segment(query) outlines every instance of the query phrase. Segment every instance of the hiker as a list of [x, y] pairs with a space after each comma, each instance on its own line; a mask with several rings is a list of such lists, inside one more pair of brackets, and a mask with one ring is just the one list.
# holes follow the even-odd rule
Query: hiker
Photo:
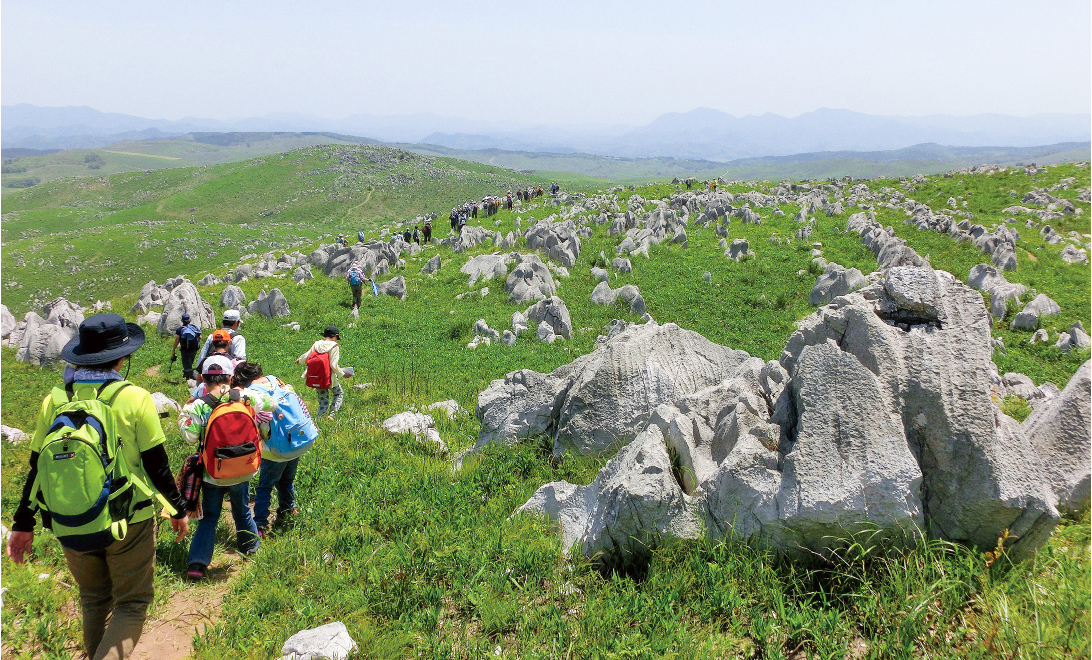
[[411, 242], [412, 238], [411, 230], [407, 227], [403, 230], [402, 238], [407, 244]]
[[[330, 325], [323, 331], [323, 339], [317, 341], [302, 355], [296, 360], [297, 364], [305, 361], [306, 367], [303, 377], [307, 386], [316, 389], [319, 403], [318, 415], [321, 417], [328, 414], [328, 419], [332, 420], [342, 405], [343, 399], [343, 389], [336, 376], [350, 378], [339, 365], [340, 350], [338, 342], [340, 338], [337, 326]], [[330, 398], [331, 390], [334, 397], [331, 404]]]
[[236, 367], [234, 383], [241, 387], [253, 389], [272, 397], [277, 404], [277, 414], [255, 413], [259, 423], [267, 422], [269, 427], [262, 444], [262, 454], [258, 484], [255, 491], [254, 519], [260, 538], [265, 538], [269, 528], [269, 513], [273, 489], [277, 490], [278, 502], [274, 528], [283, 528], [297, 515], [294, 482], [300, 458], [313, 444], [319, 433], [303, 400], [290, 385], [271, 375], [264, 376], [260, 364], [244, 363]]
[[344, 246], [346, 245], [346, 241], [343, 233], [339, 233], [337, 237], [336, 242], [339, 246]]
[[[249, 506], [249, 481], [258, 471], [261, 456], [260, 439], [255, 413], [275, 411], [276, 404], [269, 395], [232, 385], [235, 367], [230, 359], [222, 355], [214, 355], [206, 359], [201, 372], [209, 393], [186, 405], [179, 416], [178, 425], [188, 443], [199, 444], [198, 453], [204, 473], [200, 491], [201, 518], [189, 548], [187, 578], [196, 581], [206, 578], [214, 547], [215, 535], [225, 495], [229, 497], [236, 530], [236, 541], [239, 554], [251, 557], [260, 547], [260, 539]], [[242, 361], [239, 367], [250, 364]]]
[[181, 317], [182, 325], [174, 331], [176, 335], [172, 351], [171, 362], [173, 363], [176, 359], [175, 351], [181, 348], [181, 355], [184, 379], [194, 380], [195, 376], [193, 368], [195, 358], [201, 346], [202, 329], [191, 323], [191, 316], [185, 312]]
[[432, 236], [432, 228], [430, 222], [426, 222], [423, 229], [423, 236], [425, 244], [431, 244]]
[[210, 351], [197, 365], [197, 387], [194, 391], [193, 398], [205, 395], [205, 389], [201, 387], [203, 380], [203, 365], [209, 358], [217, 355], [225, 357], [235, 362], [230, 353], [232, 338], [228, 330], [222, 328], [213, 332], [210, 338]]
[[363, 231], [364, 230], [358, 230], [358, 243], [364, 243], [365, 241], [365, 235]]
[[[95, 314], [79, 324], [78, 335], [64, 346], [60, 355], [68, 363], [63, 376], [64, 388], [55, 388], [42, 404], [31, 444], [30, 469], [7, 543], [7, 555], [16, 563], [23, 563], [32, 547], [35, 524], [35, 509], [42, 509], [43, 528], [50, 528], [61, 543], [69, 571], [78, 585], [83, 621], [83, 643], [88, 659], [126, 659], [139, 639], [148, 608], [152, 602], [156, 552], [156, 523], [154, 499], [165, 505], [177, 543], [188, 533], [185, 503], [177, 490], [165, 448], [165, 438], [151, 393], [124, 380], [119, 371], [146, 340], [143, 330], [116, 314]], [[101, 513], [79, 526], [72, 516], [50, 515], [49, 510], [57, 499], [70, 515], [75, 503], [85, 499], [88, 515], [97, 507]], [[97, 503], [108, 478], [122, 495], [115, 501], [130, 501], [120, 512]], [[68, 449], [69, 436], [104, 444], [107, 450], [120, 452], [120, 457], [104, 469], [100, 449], [83, 441]], [[88, 421], [97, 417], [99, 424], [74, 422], [82, 417], [63, 413], [78, 410], [86, 411]], [[31, 496], [37, 482], [40, 492], [33, 503]], [[96, 428], [107, 429], [106, 438], [100, 438]], [[103, 479], [91, 481], [96, 469]]]
[[349, 269], [346, 274], [346, 280], [349, 284], [351, 289], [353, 299], [352, 306], [352, 310], [357, 310], [361, 303], [363, 283], [372, 281], [364, 273], [363, 269], [359, 261], [353, 261]]
[[[222, 329], [226, 330], [231, 338], [228, 354], [235, 359], [246, 360], [246, 340], [239, 332], [242, 323], [239, 310], [233, 309], [228, 309], [223, 312], [222, 323]], [[209, 353], [213, 337], [211, 334], [206, 341], [197, 357], [198, 366]]]
[[412, 240], [420, 246], [421, 240], [421, 234], [418, 226], [415, 224], [412, 236]]

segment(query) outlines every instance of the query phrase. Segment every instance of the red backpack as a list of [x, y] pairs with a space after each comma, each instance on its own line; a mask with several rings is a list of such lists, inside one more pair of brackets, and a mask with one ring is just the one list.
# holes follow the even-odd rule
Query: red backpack
[[329, 389], [332, 383], [331, 376], [331, 370], [329, 353], [325, 352], [323, 353], [313, 352], [306, 360], [306, 364], [305, 383], [307, 387], [318, 389]]
[[200, 398], [214, 409], [206, 423], [200, 451], [201, 461], [207, 474], [217, 485], [228, 486], [248, 481], [259, 472], [261, 457], [261, 444], [253, 409], [248, 403], [241, 400], [238, 390], [232, 390], [230, 401], [222, 402], [210, 395]]

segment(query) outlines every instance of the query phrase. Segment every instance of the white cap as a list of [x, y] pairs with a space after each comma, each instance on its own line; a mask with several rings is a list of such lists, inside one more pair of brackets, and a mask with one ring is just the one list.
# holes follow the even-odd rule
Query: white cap
[[222, 317], [224, 321], [230, 321], [232, 322], [240, 320], [240, 312], [236, 309], [228, 309], [223, 312]]
[[234, 372], [234, 365], [231, 359], [226, 356], [220, 355], [214, 355], [206, 358], [202, 366], [202, 375], [219, 374], [233, 376]]

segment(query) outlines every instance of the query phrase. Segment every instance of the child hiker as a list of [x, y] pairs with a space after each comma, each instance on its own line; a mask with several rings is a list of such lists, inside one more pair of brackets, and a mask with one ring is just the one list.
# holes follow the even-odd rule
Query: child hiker
[[276, 407], [274, 400], [266, 394], [231, 385], [235, 368], [230, 358], [220, 355], [212, 355], [203, 362], [202, 373], [208, 394], [185, 405], [177, 423], [187, 442], [199, 445], [199, 455], [204, 474], [201, 490], [201, 519], [190, 545], [187, 578], [194, 581], [204, 579], [213, 554], [216, 529], [222, 509], [224, 496], [229, 496], [235, 525], [238, 551], [245, 556], [253, 555], [260, 547], [259, 535], [249, 506], [249, 482], [258, 471], [261, 457], [260, 438], [255, 412], [272, 412]]
[[[323, 339], [315, 342], [304, 354], [297, 358], [296, 363], [306, 362], [306, 369], [303, 375], [306, 385], [317, 390], [320, 417], [325, 415], [332, 420], [343, 403], [343, 389], [336, 376], [351, 377], [339, 365], [340, 350], [338, 342], [340, 338], [338, 328], [332, 325], [323, 330]], [[332, 404], [330, 400], [331, 390], [334, 396]]]

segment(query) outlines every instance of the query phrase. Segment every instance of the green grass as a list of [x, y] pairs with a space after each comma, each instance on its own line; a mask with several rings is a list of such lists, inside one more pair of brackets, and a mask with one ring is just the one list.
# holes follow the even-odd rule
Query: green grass
[[[388, 415], [451, 398], [470, 411], [489, 382], [519, 367], [547, 372], [591, 351], [600, 328], [614, 318], [635, 320], [624, 307], [592, 305], [590, 268], [601, 250], [610, 259], [619, 240], [596, 225], [568, 279], [556, 280], [573, 318], [574, 338], [547, 346], [525, 333], [514, 346], [465, 347], [479, 317], [498, 330], [509, 328], [512, 312], [527, 307], [508, 303], [500, 280], [477, 283], [490, 294], [456, 299], [468, 287], [459, 267], [488, 245], [458, 255], [433, 247], [406, 261], [407, 301], [365, 296], [359, 320], [352, 323], [348, 286], [322, 277], [302, 284], [262, 280], [241, 285], [251, 300], [260, 289], [280, 286], [302, 328], [299, 334], [280, 327], [285, 320], [250, 319], [243, 326], [252, 360], [301, 387], [296, 359], [330, 322], [341, 327], [343, 364], [356, 367], [339, 420], [319, 420], [322, 437], [301, 463], [297, 484], [301, 514], [293, 528], [267, 541], [256, 558], [243, 566], [224, 599], [222, 622], [195, 640], [198, 658], [275, 657], [282, 642], [299, 629], [344, 620], [364, 657], [831, 658], [1010, 657], [1043, 658], [1089, 656], [1089, 513], [1066, 519], [1035, 559], [1015, 566], [983, 549], [932, 541], [904, 551], [866, 552], [854, 544], [828, 562], [794, 563], [743, 546], [703, 540], [667, 543], [640, 573], [610, 573], [562, 547], [548, 523], [528, 516], [508, 518], [540, 485], [557, 480], [588, 484], [606, 459], [566, 457], [552, 464], [550, 442], [538, 438], [512, 449], [491, 447], [454, 473], [448, 460], [410, 436], [388, 436], [378, 426]], [[811, 242], [821, 242], [826, 259], [871, 272], [876, 262], [857, 237], [843, 232], [847, 216], [820, 219], [809, 241], [773, 246], [768, 238], [793, 236], [795, 206], [784, 205], [785, 216], [765, 215], [763, 225], [732, 224], [728, 241], [745, 236], [758, 256], [740, 264], [725, 258], [713, 231], [690, 229], [688, 246], [655, 245], [649, 258], [631, 257], [635, 272], [612, 279], [611, 286], [638, 284], [651, 315], [765, 359], [777, 359], [797, 320], [811, 313]], [[344, 148], [308, 150], [266, 162], [112, 177], [98, 189], [104, 204], [117, 204], [108, 221], [80, 220], [81, 206], [62, 214], [64, 203], [92, 193], [53, 183], [26, 192], [14, 223], [4, 222], [5, 267], [12, 249], [25, 250], [36, 212], [48, 231], [65, 231], [80, 250], [128, 226], [148, 232], [133, 209], [163, 206], [156, 217], [215, 207], [223, 223], [248, 222], [248, 214], [315, 167], [331, 167]], [[67, 657], [78, 645], [79, 627], [70, 616], [75, 598], [57, 543], [48, 533], [38, 535], [35, 562], [23, 568], [3, 559], [3, 637], [12, 657]], [[1088, 315], [1089, 268], [1062, 266], [1045, 246], [1037, 267], [1024, 258], [1009, 279], [1027, 283], [1062, 303], [1060, 328]], [[40, 401], [60, 372], [17, 364], [9, 348], [0, 351], [3, 423], [30, 430]], [[428, 182], [412, 193], [384, 189], [388, 215], [448, 193], [499, 183], [489, 166], [433, 161], [428, 166], [412, 157], [394, 167], [433, 167], [466, 177], [462, 182]], [[1066, 356], [1052, 346], [1020, 348], [1022, 334], [997, 327], [1010, 351], [997, 364], [1064, 385], [1089, 352]], [[894, 213], [880, 216], [921, 252], [961, 277], [985, 256], [942, 236], [908, 227]], [[170, 341], [154, 336], [133, 358], [131, 377], [139, 386], [183, 398], [179, 373], [146, 375], [148, 368], [168, 365]], [[177, 546], [160, 530], [156, 616], [167, 598], [195, 588], [180, 581], [187, 545]], [[9, 524], [26, 471], [27, 447], [4, 445], [0, 449], [2, 509]], [[469, 416], [437, 422], [453, 453], [474, 445], [481, 423]], [[478, 222], [503, 232], [558, 209], [549, 207], [506, 212]], [[175, 466], [188, 451], [171, 419], [165, 426]], [[113, 297], [115, 309], [128, 309], [145, 277], [138, 277]], [[438, 250], [444, 263], [438, 275], [420, 276], [417, 270]], [[318, 203], [282, 210], [304, 225], [308, 213], [330, 208]], [[669, 195], [676, 187], [662, 184], [637, 189], [646, 200]], [[1075, 175], [1088, 186], [1088, 170], [1054, 168], [1049, 175]], [[172, 240], [185, 225], [161, 225], [158, 234]], [[1005, 411], [1017, 418], [1027, 410], [1010, 399]], [[222, 286], [201, 290], [216, 307]], [[100, 235], [70, 229], [78, 221], [99, 229]], [[227, 522], [221, 522], [219, 543], [231, 545]], [[362, 188], [351, 188], [345, 206], [359, 200]], [[1013, 178], [1021, 196], [1033, 182]], [[302, 234], [294, 222], [277, 229]], [[955, 180], [929, 180], [940, 189]], [[42, 571], [56, 578], [38, 583]]]

